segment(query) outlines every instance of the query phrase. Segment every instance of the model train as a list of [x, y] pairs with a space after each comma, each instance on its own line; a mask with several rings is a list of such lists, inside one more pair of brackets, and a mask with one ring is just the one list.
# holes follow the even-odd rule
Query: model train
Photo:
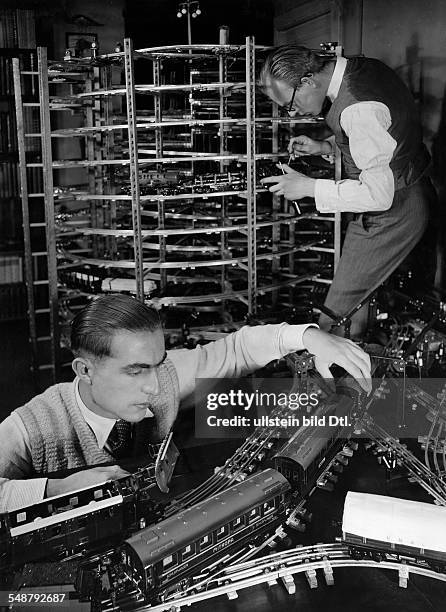
[[333, 471], [342, 471], [343, 467], [348, 461], [345, 455], [351, 455], [353, 451], [345, 446], [352, 433], [352, 426], [349, 421], [352, 404], [350, 400], [344, 397], [335, 407], [323, 412], [316, 413], [313, 417], [314, 425], [307, 427], [301, 427], [295, 433], [277, 452], [272, 459], [273, 466], [288, 479], [293, 490], [295, 498], [302, 499], [315, 487], [333, 490], [333, 483], [336, 479]]
[[377, 561], [388, 560], [404, 561], [428, 567], [435, 571], [446, 572], [446, 507], [420, 502], [371, 494], [348, 492], [345, 502], [342, 525], [343, 541], [348, 545], [353, 558], [371, 558]]
[[151, 463], [120, 479], [101, 483], [72, 492], [47, 499], [32, 505], [0, 515], [0, 570], [17, 566], [40, 559], [65, 558], [76, 553], [91, 550], [100, 545], [121, 542], [124, 534], [128, 534], [160, 519], [164, 508], [163, 504], [156, 500], [155, 492], [159, 489], [166, 491], [176, 463], [178, 451], [168, 435], [162, 444], [154, 445], [153, 453], [158, 452], [157, 458]]
[[128, 539], [114, 552], [83, 562], [80, 566], [76, 588], [82, 597], [95, 600], [115, 598], [133, 591], [135, 598], [149, 602], [161, 601], [176, 592], [182, 593], [190, 584], [193, 577], [211, 568], [215, 570], [224, 562], [228, 561], [235, 552], [262, 541], [285, 521], [287, 510], [286, 495], [290, 488], [288, 481], [274, 469], [267, 469], [151, 527], [146, 528]]

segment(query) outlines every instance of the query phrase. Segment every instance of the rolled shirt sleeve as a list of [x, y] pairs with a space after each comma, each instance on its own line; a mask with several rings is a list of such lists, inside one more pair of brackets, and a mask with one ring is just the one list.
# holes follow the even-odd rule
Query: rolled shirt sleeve
[[321, 213], [338, 212], [350, 212], [383, 211], [391, 207], [394, 194], [394, 179], [390, 164], [397, 144], [388, 131], [391, 124], [390, 110], [383, 103], [371, 101], [357, 103], [345, 108], [340, 117], [341, 126], [349, 139], [349, 146], [352, 157], [356, 165], [361, 171], [357, 180], [349, 179], [338, 181], [317, 178], [315, 186], [315, 197], [316, 207]]

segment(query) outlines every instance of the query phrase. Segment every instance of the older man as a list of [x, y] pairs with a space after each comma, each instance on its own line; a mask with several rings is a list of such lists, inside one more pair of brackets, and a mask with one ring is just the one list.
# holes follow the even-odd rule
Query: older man
[[[329, 335], [314, 326], [285, 324], [245, 327], [215, 342], [190, 350], [184, 349], [165, 351], [163, 332], [157, 312], [131, 297], [120, 295], [98, 297], [78, 313], [72, 323], [71, 344], [75, 357], [72, 364], [76, 377], [74, 382], [56, 384], [16, 410], [0, 424], [0, 511], [6, 511], [34, 503], [42, 499], [119, 477], [125, 474], [117, 465], [111, 465], [118, 457], [137, 456], [144, 453], [148, 443], [161, 440], [170, 430], [175, 420], [180, 402], [195, 391], [197, 378], [237, 377], [297, 350], [306, 349], [316, 356], [316, 365], [323, 376], [330, 376], [329, 365], [335, 362], [359, 380], [365, 390], [370, 390], [370, 361], [368, 356], [352, 342]], [[57, 471], [82, 470], [62, 478], [53, 476]], [[97, 466], [86, 470], [85, 466]]]
[[[361, 57], [348, 59], [343, 57], [331, 58], [319, 56], [307, 48], [295, 45], [286, 45], [271, 51], [261, 71], [260, 84], [264, 93], [291, 115], [315, 116], [321, 113], [327, 99], [332, 103], [325, 118], [342, 153], [345, 179], [340, 181], [310, 178], [285, 166], [286, 174], [265, 178], [263, 182], [271, 185], [270, 190], [290, 200], [314, 196], [317, 209], [322, 213], [345, 212], [355, 213], [346, 233], [340, 262], [324, 304], [339, 317], [345, 316], [386, 279], [410, 252], [422, 236], [427, 224], [429, 206], [436, 196], [426, 172], [430, 158], [423, 144], [418, 111], [408, 90], [395, 72], [378, 60]], [[291, 139], [289, 150], [295, 156], [332, 154], [331, 140], [315, 141], [304, 134]], [[364, 309], [352, 318], [351, 337], [359, 337], [365, 329]], [[324, 314], [319, 321], [322, 328], [329, 329], [332, 321]]]

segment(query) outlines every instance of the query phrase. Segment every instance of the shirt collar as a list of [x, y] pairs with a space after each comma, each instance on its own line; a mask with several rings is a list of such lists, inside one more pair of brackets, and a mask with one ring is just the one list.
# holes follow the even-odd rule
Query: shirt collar
[[92, 430], [97, 440], [99, 448], [103, 449], [113, 427], [116, 422], [116, 419], [112, 419], [96, 414], [87, 407], [81, 398], [79, 390], [79, 378], [76, 378], [74, 382], [76, 402], [86, 422]]
[[[86, 422], [92, 430], [97, 440], [99, 448], [104, 448], [109, 435], [116, 421], [117, 420], [101, 416], [89, 409], [85, 404], [81, 398], [79, 390], [79, 384], [80, 380], [77, 376], [74, 382], [75, 396], [77, 404]], [[146, 418], [150, 418], [154, 416], [153, 412], [147, 408], [146, 414]]]
[[327, 92], [327, 96], [332, 103], [338, 95], [347, 64], [347, 59], [339, 55], [336, 59], [336, 63], [329, 85]]

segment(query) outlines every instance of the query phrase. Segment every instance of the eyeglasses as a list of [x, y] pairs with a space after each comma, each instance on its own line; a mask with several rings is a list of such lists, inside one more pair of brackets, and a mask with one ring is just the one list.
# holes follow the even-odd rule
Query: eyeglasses
[[285, 112], [290, 113], [293, 111], [293, 107], [294, 99], [298, 86], [295, 86], [293, 90], [292, 96], [290, 102], [286, 107], [282, 107]]
[[313, 73], [307, 73], [302, 77], [301, 78], [301, 83], [295, 86], [293, 90], [291, 99], [288, 105], [286, 106], [280, 107], [280, 110], [289, 114], [294, 111], [293, 107], [294, 99], [297, 91], [300, 86], [301, 86], [303, 77], [304, 78], [309, 78], [313, 77]]

